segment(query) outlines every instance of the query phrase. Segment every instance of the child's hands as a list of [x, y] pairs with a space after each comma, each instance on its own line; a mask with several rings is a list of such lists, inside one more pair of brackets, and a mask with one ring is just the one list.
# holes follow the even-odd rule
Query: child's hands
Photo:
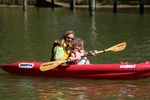
[[92, 54], [94, 56], [95, 56], [99, 53], [97, 52], [99, 51], [96, 50], [92, 51], [91, 55]]

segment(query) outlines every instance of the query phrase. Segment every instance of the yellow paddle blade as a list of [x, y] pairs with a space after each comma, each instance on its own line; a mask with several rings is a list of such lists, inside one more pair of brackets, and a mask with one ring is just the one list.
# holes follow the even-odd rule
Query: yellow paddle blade
[[126, 46], [126, 42], [121, 42], [123, 43], [120, 43], [109, 48], [105, 50], [98, 51], [98, 53], [101, 53], [109, 51], [116, 52], [124, 50]]
[[66, 60], [64, 61], [57, 61], [47, 62], [40, 65], [40, 69], [41, 71], [45, 71], [50, 70], [55, 68], [61, 64], [67, 62]]
[[109, 51], [116, 52], [124, 50], [126, 46], [126, 42], [121, 42], [123, 43], [120, 43], [105, 50], [105, 51]]

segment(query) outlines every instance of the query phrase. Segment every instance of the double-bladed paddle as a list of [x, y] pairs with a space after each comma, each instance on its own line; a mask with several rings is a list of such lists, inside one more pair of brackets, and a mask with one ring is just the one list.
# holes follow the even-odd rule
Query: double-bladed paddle
[[[59, 60], [57, 61], [53, 61], [44, 63], [40, 65], [40, 69], [41, 71], [45, 71], [50, 70], [55, 68], [61, 64], [69, 61], [67, 60], [61, 60], [63, 61]], [[126, 42], [121, 42], [123, 43], [120, 43], [109, 48], [104, 50], [98, 51], [96, 54], [102, 53], [110, 51], [112, 52], [116, 52], [124, 50], [126, 46]], [[87, 54], [83, 56], [81, 57], [83, 57], [91, 55], [94, 55], [92, 54]], [[79, 58], [74, 58], [77, 59]]]

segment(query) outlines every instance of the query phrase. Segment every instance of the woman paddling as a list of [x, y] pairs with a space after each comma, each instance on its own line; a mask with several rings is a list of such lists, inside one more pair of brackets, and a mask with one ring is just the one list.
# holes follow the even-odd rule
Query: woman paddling
[[[51, 61], [62, 60], [66, 60], [71, 61], [70, 63], [69, 61], [69, 64], [72, 64], [72, 60], [73, 61], [77, 59], [72, 58], [74, 57], [69, 57], [71, 53], [71, 49], [72, 45], [73, 42], [75, 37], [75, 33], [72, 31], [68, 31], [63, 34], [62, 35], [60, 40], [56, 40], [53, 45], [52, 50], [52, 56]], [[97, 54], [97, 50], [94, 51], [89, 53], [87, 54], [89, 55], [96, 55]]]

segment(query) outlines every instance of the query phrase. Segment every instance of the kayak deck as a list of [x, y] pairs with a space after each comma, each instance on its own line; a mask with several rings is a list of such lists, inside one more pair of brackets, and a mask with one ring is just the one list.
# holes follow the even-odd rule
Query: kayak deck
[[1, 68], [5, 71], [12, 74], [30, 76], [36, 76], [45, 77], [62, 78], [81, 78], [98, 79], [135, 79], [146, 78], [150, 76], [150, 62], [147, 62], [135, 64], [130, 64], [122, 62], [123, 63], [113, 64], [98, 64], [80, 65], [73, 65], [61, 66], [61, 65], [55, 68], [44, 72], [39, 69], [40, 65], [44, 62], [33, 62], [17, 61], [19, 62], [15, 62], [1, 65]]

